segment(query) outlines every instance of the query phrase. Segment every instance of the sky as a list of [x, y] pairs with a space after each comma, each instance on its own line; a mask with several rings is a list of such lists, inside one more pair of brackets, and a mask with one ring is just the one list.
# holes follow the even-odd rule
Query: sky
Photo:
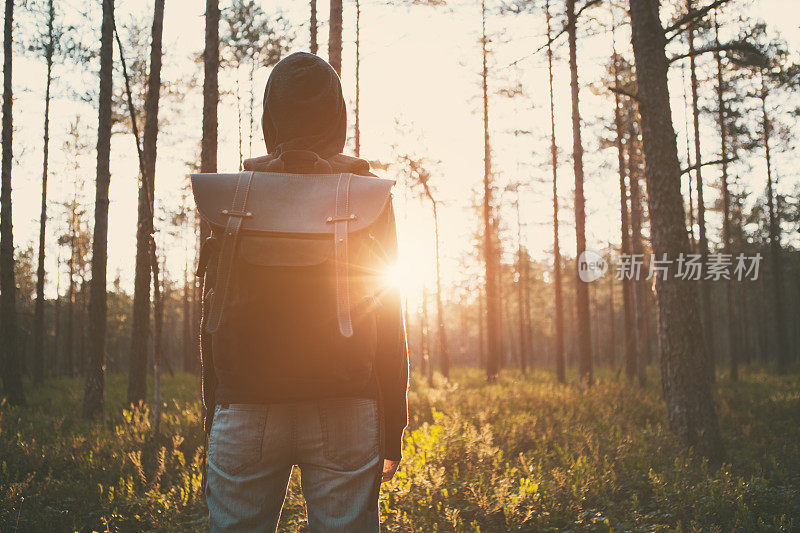
[[[429, 158], [440, 209], [443, 278], [452, 284], [467, 277], [478, 265], [462, 259], [471, 248], [480, 213], [471, 207], [483, 179], [483, 137], [480, 66], [480, 4], [473, 0], [455, 0], [445, 7], [393, 6], [381, 2], [361, 1], [361, 156], [388, 163], [397, 152]], [[530, 53], [544, 43], [543, 14], [500, 15], [491, 1], [487, 28], [490, 38], [490, 121], [493, 171], [499, 187], [521, 181], [520, 212], [522, 239], [534, 258], [546, 260], [552, 248], [547, 79], [546, 56]], [[156, 184], [157, 207], [161, 215], [188, 203], [185, 177], [199, 161], [202, 96], [202, 63], [197, 61], [204, 44], [204, 2], [197, 0], [166, 0], [164, 34], [165, 97], [161, 111]], [[93, 103], [80, 97], [97, 93], [97, 62], [56, 64], [52, 114], [47, 271], [56, 272], [56, 235], [63, 231], [64, 209], [56, 205], [77, 194], [91, 212], [94, 194], [96, 115]], [[585, 156], [588, 246], [599, 251], [619, 241], [619, 196], [613, 149], [600, 149], [598, 134], [613, 121], [612, 99], [599, 82], [611, 52], [607, 6], [593, 9], [579, 36], [578, 56]], [[14, 58], [15, 120], [13, 187], [15, 245], [19, 250], [37, 242], [41, 186], [41, 160], [44, 72], [43, 60], [21, 49], [33, 33], [31, 15], [18, 8], [17, 51]], [[112, 142], [109, 237], [109, 281], [118, 277], [124, 290], [132, 290], [136, 219], [137, 167], [132, 136], [118, 124]], [[386, 176], [400, 180], [395, 190], [402, 262], [408, 298], [416, 300], [423, 285], [431, 287], [434, 279], [432, 215], [429, 206], [411, 194], [391, 166]], [[565, 40], [556, 46], [555, 109], [560, 157], [559, 178], [563, 252], [574, 256], [571, 203], [572, 195], [570, 101]], [[789, 42], [793, 51], [800, 50], [799, 3], [795, 0], [737, 1], [736, 12], [762, 18]], [[220, 171], [238, 171], [238, 127], [235, 95], [225, 94], [220, 107]], [[192, 235], [176, 233], [162, 220], [158, 234], [171, 279], [182, 279], [184, 266], [193, 262]], [[98, 47], [100, 1], [85, 5], [73, 0], [63, 0], [64, 21], [84, 28], [78, 36], [87, 48]], [[354, 2], [345, 2], [342, 82], [352, 120], [355, 52]], [[117, 1], [117, 18], [125, 44], [134, 20], [144, 27], [147, 46], [152, 2]], [[307, 1], [280, 2], [296, 36], [290, 51], [308, 50]], [[670, 86], [679, 153], [685, 142], [680, 68], [671, 70]], [[775, 157], [780, 190], [788, 193], [799, 180], [793, 156], [788, 149]], [[758, 194], [764, 186], [761, 158], [753, 154], [740, 176], [742, 185]], [[510, 192], [501, 198], [508, 255], [516, 245], [517, 225]], [[248, 98], [248, 78], [225, 70], [220, 75], [221, 89], [234, 92], [237, 80], [245, 112]], [[709, 115], [701, 123], [705, 160], [714, 156], [716, 139], [714, 123]], [[83, 147], [75, 158], [64, 145], [70, 126], [78, 116]], [[319, 1], [320, 55], [327, 56], [327, 4]], [[270, 68], [255, 71], [256, 126], [260, 117], [260, 99]], [[249, 151], [245, 120], [245, 156], [265, 153], [258, 126]], [[630, 57], [629, 30], [625, 25], [616, 31], [617, 49]], [[714, 202], [716, 171], [708, 171], [708, 197]], [[508, 99], [498, 91], [520, 86], [525, 95]], [[47, 296], [55, 294], [57, 278], [49, 275]], [[710, 222], [713, 240], [719, 224], [712, 212]], [[555, 13], [554, 28], [561, 28], [560, 13]], [[115, 91], [119, 93], [121, 76], [115, 77]], [[263, 2], [268, 13], [275, 4]], [[125, 49], [129, 62], [134, 52]]]

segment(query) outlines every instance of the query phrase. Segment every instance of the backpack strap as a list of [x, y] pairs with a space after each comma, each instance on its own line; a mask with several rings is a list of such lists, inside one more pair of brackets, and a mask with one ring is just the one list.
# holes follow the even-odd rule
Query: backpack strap
[[350, 213], [350, 186], [352, 174], [340, 174], [337, 185], [335, 202], [334, 217], [328, 217], [327, 222], [334, 225], [334, 247], [335, 269], [337, 304], [337, 315], [340, 332], [343, 336], [348, 338], [353, 335], [353, 329], [350, 311], [349, 266], [348, 257], [348, 226], [350, 222], [356, 219], [356, 215]]
[[212, 298], [208, 320], [205, 327], [207, 332], [212, 333], [216, 332], [219, 327], [227, 294], [232, 266], [239, 234], [244, 218], [252, 217], [252, 214], [246, 211], [248, 195], [252, 184], [254, 172], [240, 172], [230, 209], [221, 210], [221, 215], [227, 217], [227, 223], [222, 238], [218, 260], [215, 284], [216, 291]]

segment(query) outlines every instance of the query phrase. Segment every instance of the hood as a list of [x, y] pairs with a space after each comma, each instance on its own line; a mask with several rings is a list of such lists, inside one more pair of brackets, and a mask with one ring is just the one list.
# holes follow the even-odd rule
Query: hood
[[306, 150], [314, 152], [325, 159], [342, 152], [346, 141], [347, 113], [339, 77], [330, 65], [318, 56], [303, 51], [289, 55], [280, 61], [273, 69], [266, 86], [263, 104], [262, 126], [268, 154], [277, 155], [289, 150]]

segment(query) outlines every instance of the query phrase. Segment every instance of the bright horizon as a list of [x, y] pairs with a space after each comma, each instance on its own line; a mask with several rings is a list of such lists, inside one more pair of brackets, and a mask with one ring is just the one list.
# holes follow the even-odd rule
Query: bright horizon
[[[441, 201], [442, 270], [446, 285], [465, 279], [459, 262], [468, 250], [478, 219], [468, 208], [475, 188], [481, 186], [483, 174], [483, 136], [480, 93], [479, 3], [461, 1], [448, 8], [416, 6], [405, 8], [364, 2], [361, 8], [361, 155], [367, 159], [391, 162], [393, 144], [400, 144], [400, 150], [439, 161], [431, 181]], [[552, 246], [548, 103], [545, 53], [519, 61], [517, 68], [504, 67], [543, 44], [543, 15], [498, 16], [494, 5], [486, 28], [491, 37], [490, 78], [490, 120], [493, 168], [499, 189], [518, 179], [532, 184], [521, 194], [523, 238], [534, 259], [547, 260]], [[167, 97], [162, 106], [156, 181], [157, 216], [180, 204], [190, 164], [198, 164], [202, 98], [202, 63], [191, 62], [202, 52], [204, 33], [203, 6], [198, 2], [167, 0], [165, 13], [163, 78], [167, 83], [191, 77], [197, 85], [180, 101]], [[607, 5], [591, 10], [598, 21], [585, 26], [579, 37], [578, 55], [585, 158], [588, 247], [599, 251], [619, 241], [619, 198], [614, 149], [598, 149], [598, 124], [609, 124], [613, 109], [608, 91], [593, 91], [611, 54], [611, 41], [599, 25], [608, 23]], [[79, 161], [83, 184], [81, 197], [91, 216], [94, 195], [96, 115], [93, 104], [75, 101], [69, 91], [97, 91], [96, 63], [88, 70], [56, 64], [51, 126], [51, 149], [46, 268], [48, 298], [55, 293], [56, 250], [55, 233], [62, 214], [55, 203], [71, 197], [72, 179], [62, 148], [69, 122], [79, 113], [88, 148]], [[13, 185], [15, 250], [36, 246], [41, 185], [41, 143], [44, 73], [43, 60], [28, 54], [21, 56], [18, 49], [14, 59], [15, 121]], [[132, 292], [136, 221], [137, 167], [132, 136], [116, 126], [112, 142], [108, 283], [119, 275], [123, 289]], [[395, 192], [405, 293], [415, 306], [422, 285], [434, 285], [433, 226], [428, 203], [410, 198], [401, 182]], [[566, 61], [565, 39], [556, 45], [555, 100], [560, 161], [559, 176], [563, 254], [574, 256], [569, 82]], [[229, 94], [220, 103], [219, 171], [238, 170], [236, 99]], [[160, 253], [166, 249], [170, 279], [181, 279], [184, 265], [195, 260], [189, 239], [165, 235], [170, 228], [157, 220]], [[354, 84], [354, 7], [345, 3], [342, 83], [348, 103], [352, 135]], [[782, 14], [792, 0], [761, 0], [756, 14], [787, 39], [794, 52], [800, 49], [800, 31]], [[285, 13], [297, 35], [290, 52], [308, 49], [307, 2], [285, 2]], [[788, 193], [798, 182], [796, 159], [789, 151], [774, 158], [779, 192]], [[673, 115], [681, 157], [685, 143], [680, 68], [671, 69]], [[255, 72], [256, 116], [252, 155], [265, 153], [259, 125], [261, 96], [270, 68]], [[751, 171], [738, 170], [753, 199], [763, 191], [762, 156], [750, 155]], [[506, 251], [516, 247], [516, 219], [509, 197], [503, 197], [501, 215], [508, 234]], [[704, 113], [701, 138], [706, 161], [717, 151], [713, 117]], [[708, 207], [717, 199], [717, 168], [705, 170]], [[327, 6], [320, 6], [320, 56], [327, 57]], [[132, 13], [129, 5], [118, 6], [118, 22], [124, 42]], [[628, 27], [617, 29], [617, 49], [631, 57]], [[510, 100], [495, 93], [520, 82], [527, 96]], [[150, 2], [134, 11], [148, 30], [152, 14]], [[718, 240], [719, 215], [711, 212], [708, 231], [713, 242]], [[29, 25], [16, 36], [30, 35], [30, 17], [19, 8], [17, 22]], [[233, 89], [232, 73], [220, 72], [221, 90]], [[416, 130], [412, 135], [398, 135], [395, 120]], [[99, 6], [91, 5], [92, 28], [99, 28]], [[96, 47], [98, 31], [92, 29], [84, 43]], [[121, 91], [120, 75], [115, 76], [115, 93]], [[560, 12], [555, 12], [554, 28], [560, 29]], [[530, 130], [534, 134], [514, 136], [515, 130]], [[248, 158], [246, 122], [243, 147]], [[243, 102], [247, 105], [247, 86], [242, 87]], [[344, 152], [352, 154], [352, 138]], [[126, 49], [126, 59], [131, 62], [132, 50]]]

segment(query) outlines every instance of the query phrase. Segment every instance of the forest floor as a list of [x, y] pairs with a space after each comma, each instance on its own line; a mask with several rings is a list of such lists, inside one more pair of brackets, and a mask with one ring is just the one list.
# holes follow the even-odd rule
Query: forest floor
[[[516, 369], [504, 372], [496, 384], [487, 385], [477, 369], [458, 369], [449, 383], [438, 378], [432, 388], [415, 375], [409, 396], [410, 426], [406, 433], [404, 459], [396, 478], [382, 490], [381, 513], [386, 531], [800, 531], [800, 374], [779, 378], [757, 369], [747, 370], [737, 384], [720, 377], [716, 384], [719, 415], [728, 455], [724, 464], [713, 466], [682, 449], [667, 429], [656, 375], [644, 390], [602, 373], [591, 390], [555, 384], [552, 374], [537, 371], [524, 377]], [[78, 379], [54, 379], [37, 388], [28, 387], [28, 406], [18, 408], [0, 407], [0, 531], [206, 531], [206, 509], [201, 495], [200, 454], [203, 445], [197, 377], [183, 374], [163, 379], [166, 404], [160, 439], [151, 438], [151, 414], [147, 409], [123, 410], [127, 382], [123, 375], [109, 376], [105, 423], [88, 423], [80, 418], [83, 384]], [[304, 531], [304, 506], [295, 469], [281, 521], [280, 531]]]

